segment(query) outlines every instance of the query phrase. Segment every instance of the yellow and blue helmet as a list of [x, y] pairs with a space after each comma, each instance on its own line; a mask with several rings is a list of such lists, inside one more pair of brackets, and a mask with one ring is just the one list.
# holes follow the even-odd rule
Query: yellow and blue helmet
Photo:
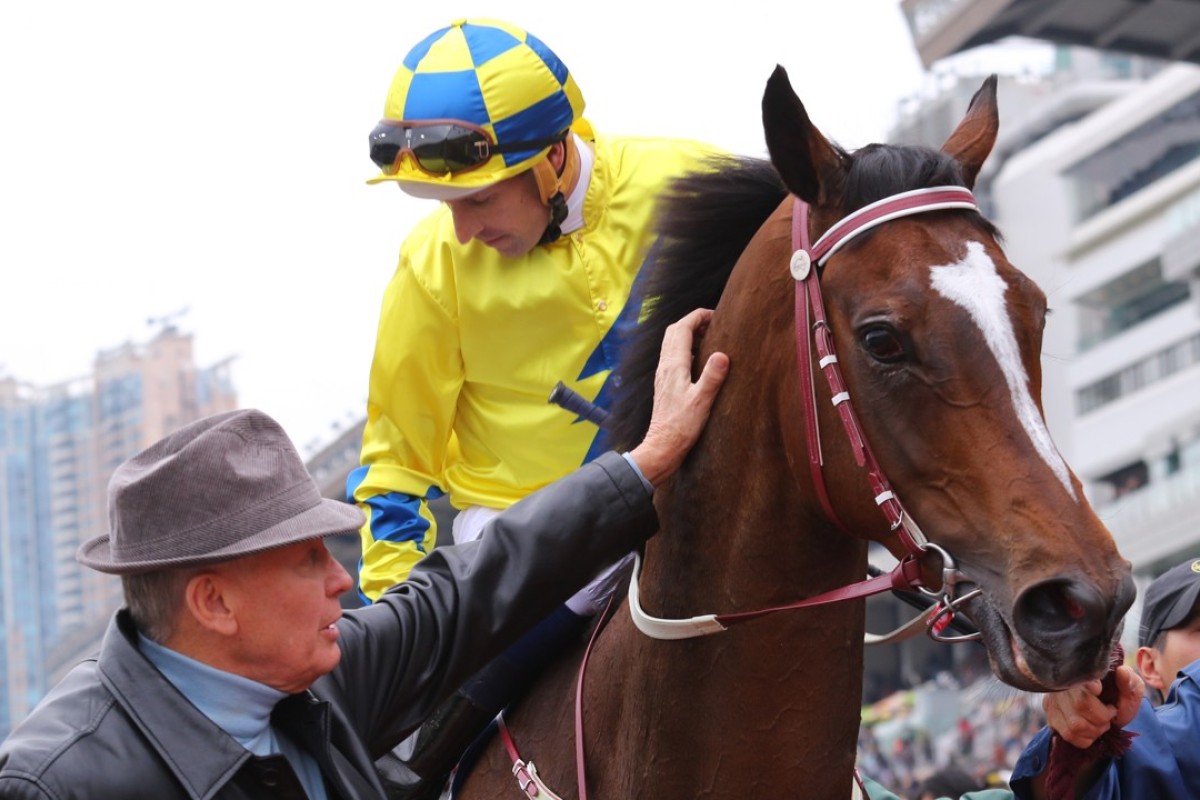
[[371, 158], [382, 170], [367, 183], [393, 181], [414, 196], [446, 200], [461, 197], [532, 168], [581, 118], [585, 100], [566, 67], [547, 46], [531, 34], [503, 21], [459, 20], [425, 38], [408, 53], [392, 81], [381, 122], [370, 134]]

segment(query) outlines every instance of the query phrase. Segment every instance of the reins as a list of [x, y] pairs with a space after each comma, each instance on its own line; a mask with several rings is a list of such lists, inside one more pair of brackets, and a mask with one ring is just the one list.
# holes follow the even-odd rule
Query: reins
[[[640, 557], [636, 559], [628, 596], [631, 616], [638, 629], [651, 638], [673, 640], [713, 634], [746, 621], [778, 612], [868, 596], [890, 590], [915, 590], [938, 599], [936, 609], [927, 619], [927, 632], [934, 640], [950, 642], [978, 639], [978, 634], [949, 637], [942, 633], [959, 606], [979, 593], [978, 588], [956, 599], [955, 588], [963, 577], [949, 553], [928, 541], [896, 495], [872, 451], [855, 412], [841, 372], [820, 288], [819, 270], [832, 255], [858, 235], [886, 221], [915, 214], [948, 209], [979, 210], [971, 191], [961, 186], [943, 186], [900, 193], [871, 204], [843, 218], [811, 245], [808, 229], [808, 205], [797, 198], [794, 202], [792, 230], [793, 252], [789, 266], [795, 282], [796, 344], [811, 475], [819, 502], [831, 521], [845, 532], [850, 533], [833, 508], [823, 476], [823, 463], [816, 407], [816, 378], [812, 350], [815, 346], [817, 364], [829, 384], [833, 404], [841, 420], [858, 466], [864, 468], [875, 501], [907, 552], [892, 571], [783, 606], [728, 614], [707, 614], [684, 619], [664, 619], [651, 616], [641, 608], [639, 596]], [[921, 578], [919, 558], [931, 550], [943, 559], [941, 589], [931, 590]]]
[[[818, 356], [817, 366], [824, 374], [858, 466], [865, 469], [874, 499], [907, 552], [891, 571], [790, 604], [757, 610], [724, 614], [708, 614], [680, 619], [650, 617], [641, 606], [638, 586], [642, 559], [636, 554], [628, 592], [628, 604], [634, 625], [645, 635], [659, 640], [678, 640], [714, 634], [747, 621], [778, 612], [865, 597], [890, 590], [917, 591], [937, 599], [934, 605], [922, 616], [928, 635], [936, 641], [953, 642], [980, 639], [979, 633], [949, 637], [942, 634], [960, 605], [981, 592], [977, 589], [955, 599], [955, 588], [963, 576], [948, 552], [928, 540], [897, 497], [873, 453], [855, 413], [838, 362], [819, 284], [819, 270], [834, 253], [856, 236], [890, 219], [944, 209], [978, 209], [971, 191], [963, 187], [945, 186], [899, 193], [869, 205], [843, 218], [810, 246], [807, 203], [795, 198], [792, 225], [793, 252], [789, 266], [795, 282], [795, 333], [810, 469], [818, 500], [829, 519], [844, 532], [853, 535], [835, 512], [825, 483], [816, 402], [816, 371], [813, 365], [812, 348]], [[512, 771], [522, 792], [532, 800], [560, 800], [543, 782], [533, 763], [522, 760], [501, 715], [499, 719], [500, 736], [513, 763]], [[580, 800], [587, 800], [583, 729], [583, 681], [589, 656], [603, 618], [588, 642], [577, 677], [575, 705], [576, 775]], [[921, 579], [919, 558], [932, 550], [942, 558], [942, 582], [939, 590], [930, 590]], [[889, 640], [916, 628], [916, 620], [890, 635], [875, 638], [876, 642]], [[855, 770], [855, 788], [862, 797], [865, 793]]]
[[819, 270], [833, 254], [855, 237], [886, 221], [914, 214], [953, 208], [977, 209], [972, 193], [963, 187], [935, 187], [896, 194], [858, 210], [833, 226], [813, 244], [809, 244], [809, 206], [797, 198], [794, 202], [792, 226], [793, 253], [789, 267], [795, 282], [796, 340], [800, 379], [808, 384], [808, 391], [804, 391], [806, 431], [813, 482], [822, 506], [833, 522], [849, 533], [833, 509], [822, 474], [823, 461], [815, 402], [815, 378], [811, 350], [814, 343], [820, 359], [818, 363], [830, 386], [833, 404], [838, 411], [858, 466], [864, 468], [876, 502], [910, 555], [917, 555], [927, 540], [919, 528], [906, 513], [874, 456], [852, 405], [840, 369], [820, 287]]
[[[590, 636], [577, 673], [575, 699], [575, 744], [577, 785], [579, 800], [587, 800], [583, 714], [584, 679], [591, 652], [600, 632], [606, 626], [614, 607], [614, 598], [611, 594], [605, 607]], [[531, 800], [563, 800], [555, 793], [545, 784], [532, 760], [526, 761], [521, 758], [515, 742], [505, 722], [503, 710], [497, 717], [498, 733], [512, 763], [511, 771], [521, 791]]]

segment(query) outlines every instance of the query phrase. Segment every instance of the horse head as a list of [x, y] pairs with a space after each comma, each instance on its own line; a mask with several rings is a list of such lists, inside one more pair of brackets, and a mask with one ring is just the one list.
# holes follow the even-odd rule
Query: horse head
[[[1087, 501], [1081, 485], [1052, 442], [1042, 413], [1040, 354], [1047, 304], [1043, 291], [1006, 259], [997, 230], [975, 210], [934, 210], [893, 219], [855, 237], [827, 257], [819, 280], [844, 381], [870, 446], [900, 500], [931, 542], [952, 556], [976, 595], [961, 605], [981, 632], [995, 674], [1012, 686], [1033, 691], [1055, 690], [1105, 673], [1122, 618], [1134, 595], [1129, 566]], [[849, 154], [829, 141], [812, 123], [781, 67], [768, 82], [762, 104], [769, 157], [789, 191], [810, 206], [809, 233], [814, 240], [852, 212], [899, 193], [942, 185], [971, 188], [997, 137], [998, 119], [994, 75], [977, 91], [964, 118], [939, 150], [875, 144]], [[882, 521], [829, 403], [820, 404], [832, 508], [850, 529], [882, 542], [902, 556], [895, 536]], [[931, 549], [920, 558], [925, 578], [936, 585], [942, 558]], [[792, 447], [804, 448], [804, 437], [791, 437]]]

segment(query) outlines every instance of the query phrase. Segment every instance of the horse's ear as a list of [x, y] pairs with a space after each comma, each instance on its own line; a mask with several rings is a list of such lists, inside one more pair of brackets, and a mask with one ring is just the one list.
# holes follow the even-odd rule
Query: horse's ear
[[762, 103], [765, 138], [772, 163], [790, 191], [813, 207], [821, 207], [831, 204], [840, 198], [845, 167], [843, 153], [828, 142], [811, 122], [803, 105], [793, 90], [784, 67], [777, 66], [767, 83]]
[[997, 76], [994, 74], [988, 77], [972, 98], [965, 116], [941, 148], [943, 152], [953, 157], [960, 165], [967, 188], [973, 188], [977, 175], [995, 143], [998, 127], [998, 111], [996, 98]]

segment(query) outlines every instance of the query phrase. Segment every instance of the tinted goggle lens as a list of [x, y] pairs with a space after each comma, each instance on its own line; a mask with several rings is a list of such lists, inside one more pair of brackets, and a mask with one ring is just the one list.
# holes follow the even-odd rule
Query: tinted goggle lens
[[452, 174], [476, 167], [486, 162], [492, 154], [492, 143], [485, 132], [456, 124], [433, 124], [414, 126], [404, 126], [394, 123], [384, 122], [377, 126], [369, 136], [370, 159], [387, 174], [396, 174], [401, 153], [408, 150], [422, 170], [437, 175]]

